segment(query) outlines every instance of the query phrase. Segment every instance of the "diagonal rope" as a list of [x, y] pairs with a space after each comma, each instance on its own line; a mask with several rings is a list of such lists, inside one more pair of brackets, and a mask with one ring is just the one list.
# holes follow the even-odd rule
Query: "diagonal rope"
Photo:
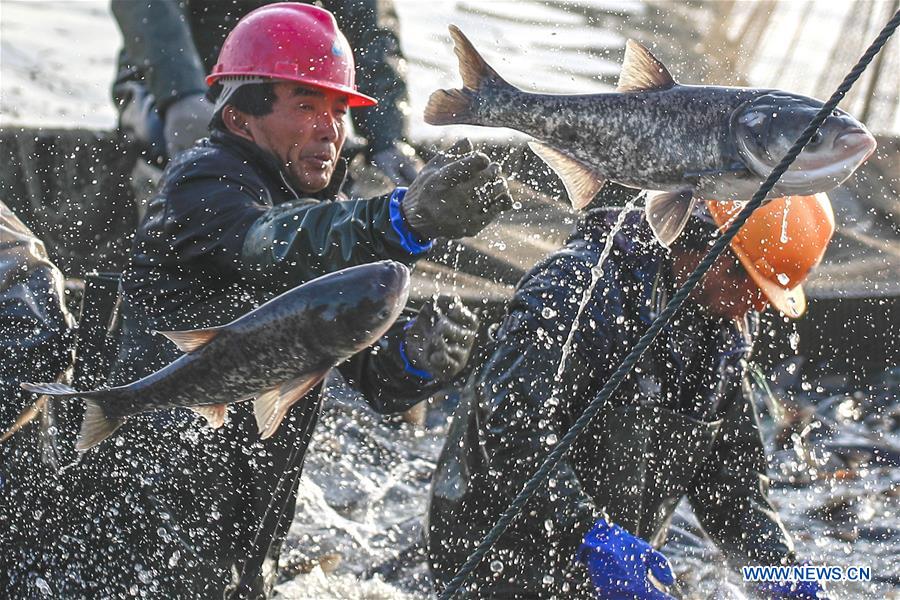
[[822, 108], [721, 237], [717, 239], [705, 257], [647, 330], [615, 372], [577, 420], [547, 456], [543, 463], [473, 552], [440, 595], [438, 600], [448, 600], [456, 594], [496, 541], [504, 532], [526, 503], [560, 461], [581, 432], [617, 389], [646, 349], [676, 313], [700, 280], [704, 276], [753, 212], [758, 208], [779, 179], [787, 170], [827, 117], [832, 112], [882, 48], [900, 24], [900, 11], [897, 11]]

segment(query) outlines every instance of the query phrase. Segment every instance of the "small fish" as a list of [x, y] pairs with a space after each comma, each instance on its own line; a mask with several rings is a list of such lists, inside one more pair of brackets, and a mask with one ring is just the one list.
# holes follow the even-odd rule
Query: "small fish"
[[[607, 179], [628, 187], [647, 190], [646, 211], [649, 224], [662, 244], [669, 246], [681, 232], [697, 200], [749, 200], [823, 105], [819, 100], [774, 89], [684, 85], [676, 83], [667, 69], [643, 45], [628, 39], [616, 93], [577, 95], [553, 95], [524, 92], [505, 81], [480, 55], [459, 29], [450, 25], [464, 88], [436, 91], [429, 97], [424, 120], [433, 125], [462, 124], [513, 128], [537, 138], [529, 147], [559, 175], [576, 210], [587, 206]], [[875, 150], [875, 139], [860, 122], [845, 112], [835, 109], [775, 187], [771, 197], [824, 193], [843, 183]]]
[[212, 328], [187, 331], [158, 332], [176, 344], [185, 354], [167, 366], [135, 382], [124, 386], [81, 392], [60, 383], [20, 384], [27, 391], [54, 396], [83, 398], [87, 406], [75, 449], [85, 451], [108, 437], [131, 416], [159, 409], [186, 407], [204, 416], [212, 427], [223, 426], [227, 404], [254, 398], [254, 410], [261, 438], [272, 436], [290, 407], [301, 399], [323, 379], [329, 370], [377, 341], [392, 325], [405, 305], [409, 291], [409, 270], [401, 264], [390, 260], [350, 268], [320, 277], [286, 292], [228, 324]]

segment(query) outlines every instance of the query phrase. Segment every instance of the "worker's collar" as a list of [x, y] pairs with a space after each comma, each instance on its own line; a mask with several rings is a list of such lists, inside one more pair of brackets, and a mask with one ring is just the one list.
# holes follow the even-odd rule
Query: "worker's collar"
[[339, 157], [329, 184], [321, 191], [314, 193], [304, 193], [296, 190], [289, 184], [281, 164], [275, 157], [252, 142], [230, 132], [214, 128], [210, 135], [211, 142], [229, 147], [234, 149], [246, 158], [249, 163], [257, 165], [270, 180], [284, 189], [289, 195], [320, 200], [333, 200], [341, 198], [341, 190], [346, 180], [348, 168], [346, 158]]

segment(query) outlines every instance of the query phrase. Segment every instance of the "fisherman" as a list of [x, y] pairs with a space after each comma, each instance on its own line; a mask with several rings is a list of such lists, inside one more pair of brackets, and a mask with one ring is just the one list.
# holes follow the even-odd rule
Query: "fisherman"
[[[467, 592], [478, 598], [670, 598], [650, 583], [648, 573], [665, 586], [673, 583], [672, 570], [658, 549], [663, 545], [676, 504], [686, 496], [698, 520], [732, 565], [788, 565], [796, 563], [792, 542], [768, 499], [765, 451], [745, 378], [752, 346], [759, 333], [758, 313], [768, 305], [795, 319], [806, 310], [802, 282], [821, 259], [834, 228], [832, 209], [825, 194], [775, 200], [755, 211], [676, 317], [661, 333], [609, 403], [605, 405], [471, 576]], [[708, 202], [690, 217], [684, 234], [667, 249], [656, 242], [642, 210], [592, 209], [563, 248], [540, 263], [520, 282], [508, 312], [465, 388], [434, 475], [429, 512], [429, 561], [438, 588], [443, 589], [549, 452], [582, 413], [673, 294], [707, 253], [711, 239], [741, 210], [741, 202]], [[766, 598], [813, 598], [821, 586], [806, 582], [794, 588], [785, 582], [760, 589]], [[605, 243], [612, 234], [611, 251], [603, 261]]]
[[[206, 136], [214, 105], [206, 98], [205, 77], [212, 69], [227, 34], [238, 20], [253, 10], [273, 2], [265, 0], [112, 0], [111, 9], [122, 33], [124, 47], [120, 54], [118, 71], [113, 87], [113, 97], [120, 114], [120, 128], [150, 150], [150, 156], [171, 157], [193, 146], [195, 141]], [[377, 108], [360, 108], [351, 115], [357, 133], [366, 138], [366, 155], [370, 163], [397, 185], [409, 185], [422, 165], [413, 148], [404, 141], [407, 88], [403, 78], [404, 60], [396, 33], [396, 19], [390, 3], [383, 0], [327, 0], [319, 4], [331, 11], [356, 52], [356, 77], [361, 92], [380, 100]]]
[[[385, 258], [411, 265], [431, 247], [433, 238], [473, 236], [512, 203], [498, 165], [463, 141], [428, 162], [409, 187], [368, 200], [348, 200], [340, 193], [345, 168], [339, 156], [346, 135], [345, 118], [350, 110], [377, 102], [355, 90], [353, 52], [328, 11], [304, 4], [279, 2], [246, 14], [227, 37], [208, 81], [214, 108], [210, 136], [171, 160], [136, 234], [130, 264], [122, 280], [123, 340], [111, 385], [130, 383], [174, 361], [181, 351], [154, 331], [190, 330], [225, 324], [284, 291], [328, 272]], [[235, 404], [223, 429], [210, 430], [190, 411], [173, 410], [130, 419], [115, 435], [83, 456], [79, 474], [78, 523], [66, 539], [86, 541], [86, 548], [73, 548], [79, 568], [69, 568], [61, 594], [117, 596], [141, 591], [155, 597], [262, 598], [272, 589], [282, 542], [293, 517], [296, 491], [303, 457], [321, 409], [319, 386], [294, 406], [272, 437], [260, 442], [250, 403]], [[461, 305], [437, 302], [412, 318], [402, 318], [374, 348], [356, 355], [339, 370], [378, 412], [400, 412], [433, 393], [464, 366], [472, 346], [477, 319]]]

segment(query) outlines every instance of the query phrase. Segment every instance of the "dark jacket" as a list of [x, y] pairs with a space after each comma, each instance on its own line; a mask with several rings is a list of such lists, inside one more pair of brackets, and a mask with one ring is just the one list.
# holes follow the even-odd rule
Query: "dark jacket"
[[[0, 434], [10, 428], [23, 410], [35, 402], [35, 396], [21, 389], [20, 382], [46, 382], [64, 380], [73, 360], [74, 320], [66, 308], [62, 274], [49, 259], [43, 243], [0, 201]], [[46, 571], [44, 549], [50, 542], [58, 522], [50, 508], [59, 458], [53, 433], [57, 416], [54, 403], [48, 403], [42, 412], [8, 440], [0, 443], [0, 587], [3, 597], [24, 598], [38, 593], [35, 576]]]
[[[226, 37], [240, 18], [256, 8], [272, 3], [272, 0], [112, 0], [112, 11], [122, 32], [124, 45], [119, 62], [119, 70], [112, 92], [119, 107], [128, 102], [135, 91], [132, 84], [137, 83], [155, 97], [157, 108], [163, 113], [171, 102], [187, 95], [206, 92], [205, 76], [211, 72]], [[407, 100], [407, 89], [401, 73], [403, 58], [396, 34], [396, 18], [389, 4], [379, 0], [328, 0], [319, 3], [334, 14], [340, 29], [348, 39], [356, 62], [356, 82], [360, 91], [377, 99], [379, 106], [352, 110], [352, 118], [357, 131], [367, 138], [372, 153], [386, 148], [404, 136], [405, 117], [401, 107]]]
[[[583, 569], [572, 562], [583, 535], [603, 514], [658, 547], [664, 543], [669, 521], [678, 501], [686, 495], [702, 525], [728, 557], [756, 564], [776, 564], [791, 553], [791, 542], [767, 499], [766, 461], [754, 411], [742, 385], [757, 321], [755, 313], [740, 323], [712, 318], [690, 306], [666, 327], [639, 364], [502, 537], [471, 579], [479, 597], [595, 596]], [[673, 290], [666, 253], [653, 239], [640, 211], [628, 214], [601, 269], [594, 272], [599, 279], [582, 315], [560, 378], [556, 375], [567, 336], [617, 211], [591, 211], [565, 247], [534, 268], [520, 283], [508, 313], [487, 352], [485, 362], [475, 370], [466, 387], [434, 475], [428, 527], [430, 562], [439, 587], [447, 583], [483, 536], [630, 351]]]
[[[263, 597], [272, 585], [281, 544], [291, 522], [303, 458], [321, 408], [319, 388], [291, 410], [275, 437], [260, 442], [249, 402], [231, 406], [226, 427], [213, 432], [187, 410], [164, 411], [130, 419], [115, 436], [84, 456], [73, 482], [85, 513], [77, 515], [70, 538], [90, 541], [82, 549], [81, 571], [59, 593], [123, 595], [135, 584], [156, 597], [220, 598], [227, 592], [239, 597]], [[286, 182], [273, 159], [238, 137], [219, 132], [171, 162], [136, 234], [131, 263], [123, 278], [123, 339], [110, 385], [127, 383], [155, 371], [180, 356], [180, 351], [152, 330], [194, 329], [228, 322], [282, 292], [324, 273], [380, 259], [414, 262], [389, 221], [388, 196], [365, 200], [336, 200], [340, 178], [318, 198], [297, 197]], [[377, 348], [360, 353], [339, 368], [349, 383], [362, 391], [369, 404], [379, 412], [400, 412], [433, 392], [435, 387], [405, 373], [397, 348], [405, 317], [384, 337]]]

